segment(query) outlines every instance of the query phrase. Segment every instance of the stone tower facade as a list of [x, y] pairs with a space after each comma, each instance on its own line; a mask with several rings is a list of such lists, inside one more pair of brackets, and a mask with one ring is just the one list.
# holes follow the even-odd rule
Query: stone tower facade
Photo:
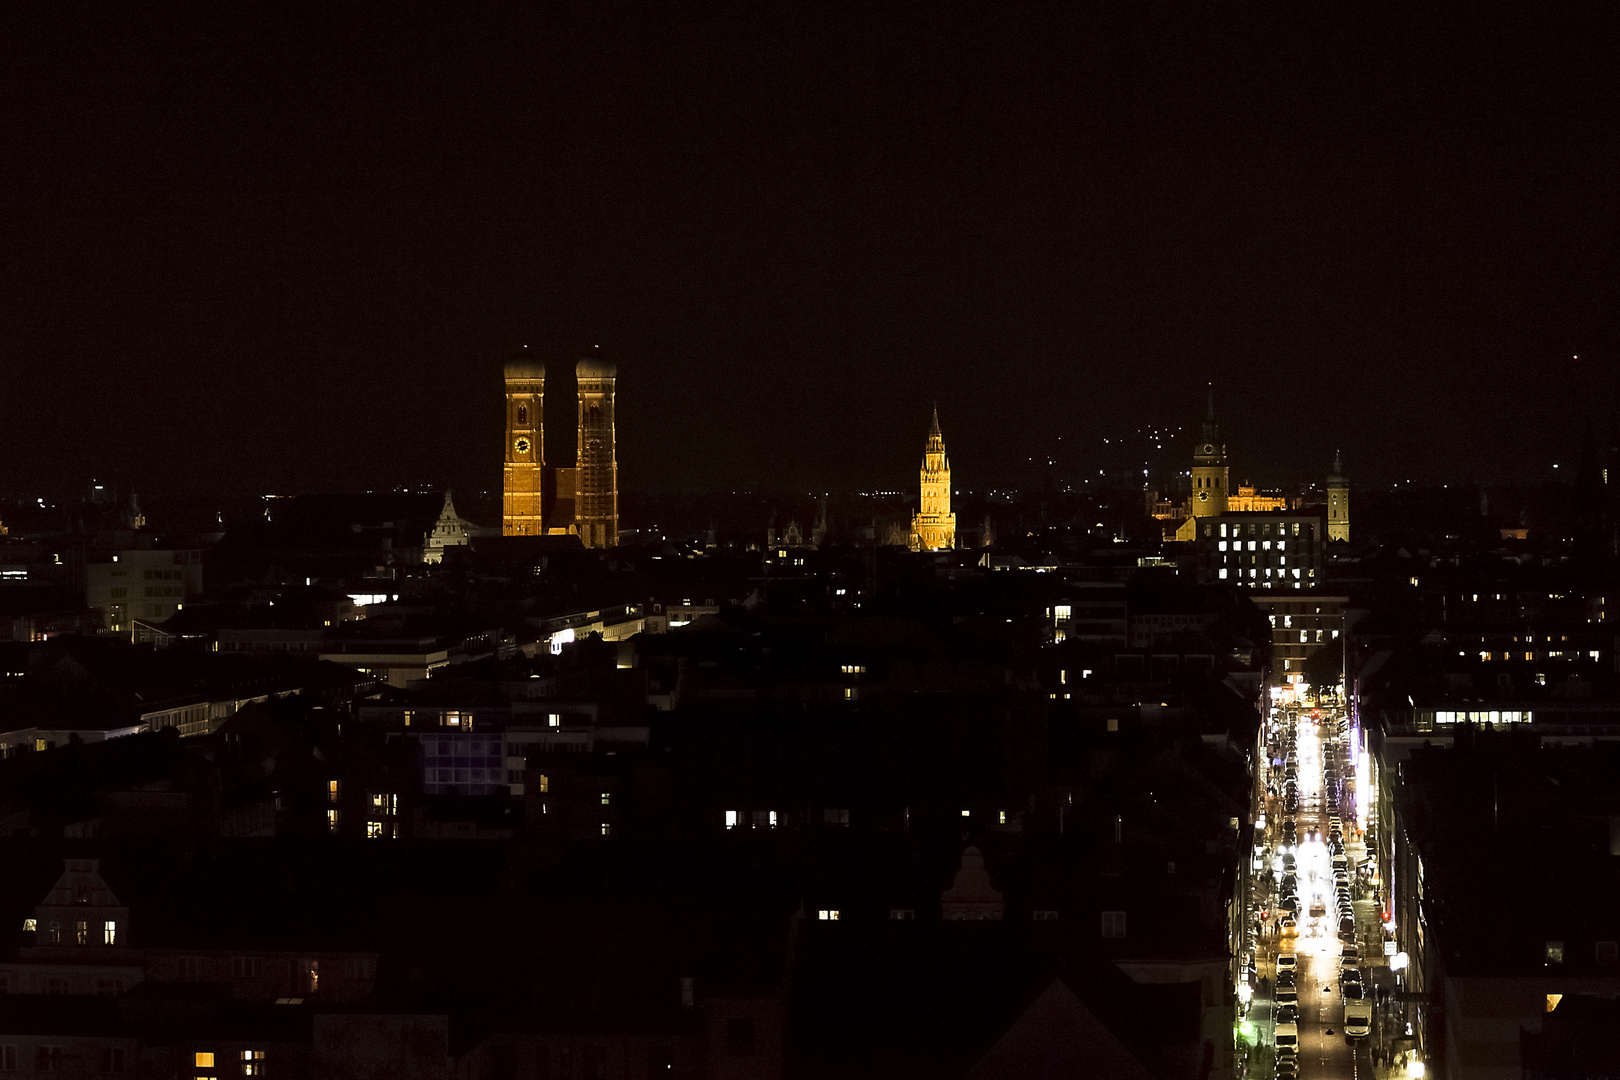
[[580, 360], [577, 365], [579, 422], [577, 443], [576, 494], [576, 530], [585, 546], [591, 548], [616, 546], [618, 542], [618, 507], [614, 415], [616, 365], [606, 361]]
[[1224, 445], [1221, 443], [1214, 413], [1213, 390], [1210, 386], [1206, 418], [1202, 426], [1201, 437], [1194, 453], [1191, 475], [1190, 515], [1196, 519], [1226, 513], [1229, 488], [1229, 472]]
[[913, 521], [910, 538], [911, 549], [920, 551], [947, 550], [955, 547], [956, 518], [951, 509], [951, 472], [935, 407], [922, 461], [919, 505]]
[[1329, 541], [1349, 541], [1349, 506], [1350, 502], [1348, 480], [1343, 474], [1342, 463], [1340, 453], [1336, 450], [1332, 470], [1328, 477], [1326, 486], [1328, 499], [1327, 518], [1327, 536]]
[[503, 536], [543, 535], [544, 530], [543, 499], [543, 406], [545, 367], [542, 362], [519, 358], [505, 365], [506, 424], [503, 478]]

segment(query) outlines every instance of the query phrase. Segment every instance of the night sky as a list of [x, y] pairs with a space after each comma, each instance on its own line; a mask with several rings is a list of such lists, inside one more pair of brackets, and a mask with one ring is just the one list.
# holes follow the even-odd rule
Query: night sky
[[[589, 351], [620, 363], [619, 458], [624, 491], [914, 486], [931, 401], [937, 400], [959, 487], [1024, 482], [1048, 455], [1066, 477], [1096, 472], [1091, 448], [1140, 426], [1196, 424], [1213, 378], [1235, 475], [1276, 483], [1319, 477], [1339, 444], [1357, 482], [1542, 479], [1573, 466], [1583, 423], [1613, 432], [1619, 383], [1620, 19], [1613, 4], [1455, 5], [1411, 15], [1408, 4], [1053, 4], [613, 4], [516, 5], [10, 4], [0, 26], [0, 492], [70, 491], [95, 475], [156, 492], [236, 494], [418, 485], [499, 486], [501, 362], [524, 344], [559, 371]], [[569, 420], [568, 379], [556, 379], [550, 419]]]

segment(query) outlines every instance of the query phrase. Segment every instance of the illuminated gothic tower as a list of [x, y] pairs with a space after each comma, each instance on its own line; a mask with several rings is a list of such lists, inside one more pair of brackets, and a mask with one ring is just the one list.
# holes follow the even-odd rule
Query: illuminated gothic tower
[[577, 363], [579, 421], [577, 445], [578, 451], [576, 477], [576, 529], [586, 547], [610, 547], [618, 544], [618, 516], [614, 416], [616, 365], [610, 362], [583, 360]]
[[909, 546], [914, 550], [947, 550], [955, 547], [955, 516], [951, 509], [951, 479], [950, 468], [939, 424], [936, 406], [927, 440], [921, 471], [919, 508], [914, 517]]
[[1192, 488], [1190, 511], [1192, 517], [1205, 517], [1226, 513], [1229, 488], [1225, 449], [1220, 440], [1214, 413], [1212, 384], [1209, 390], [1207, 415], [1202, 427], [1201, 439], [1195, 451], [1191, 476]]
[[1327, 530], [1329, 540], [1349, 541], [1349, 497], [1348, 480], [1343, 474], [1341, 458], [1339, 453], [1336, 449], [1332, 471], [1327, 480], [1328, 509]]
[[543, 363], [526, 359], [510, 361], [505, 367], [506, 413], [506, 441], [503, 475], [503, 535], [543, 535], [542, 479], [543, 463], [543, 400], [545, 368]]

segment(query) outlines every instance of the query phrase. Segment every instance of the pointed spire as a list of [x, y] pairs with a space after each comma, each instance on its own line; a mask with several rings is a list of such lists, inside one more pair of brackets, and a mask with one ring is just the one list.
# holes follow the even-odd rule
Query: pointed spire
[[1213, 382], [1209, 381], [1207, 389], [1207, 422], [1213, 424], [1215, 421], [1215, 412], [1213, 394]]
[[938, 417], [937, 406], [937, 401], [933, 405], [933, 411], [931, 424], [929, 436], [942, 435]]
[[1340, 450], [1336, 447], [1332, 470], [1335, 476], [1343, 474], [1341, 454]]

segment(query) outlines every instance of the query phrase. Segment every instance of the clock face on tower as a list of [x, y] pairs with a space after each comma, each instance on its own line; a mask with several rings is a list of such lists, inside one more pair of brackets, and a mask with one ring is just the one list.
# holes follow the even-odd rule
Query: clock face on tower
[[1212, 455], [1215, 451], [1213, 444], [1207, 444], [1202, 447], [1201, 453], [1205, 455]]
[[519, 437], [514, 444], [514, 448], [518, 454], [527, 454], [531, 446], [530, 440], [526, 437]]
[[1209, 493], [1206, 491], [1202, 491], [1198, 493], [1198, 497], [1201, 502], [1207, 502], [1210, 497]]

